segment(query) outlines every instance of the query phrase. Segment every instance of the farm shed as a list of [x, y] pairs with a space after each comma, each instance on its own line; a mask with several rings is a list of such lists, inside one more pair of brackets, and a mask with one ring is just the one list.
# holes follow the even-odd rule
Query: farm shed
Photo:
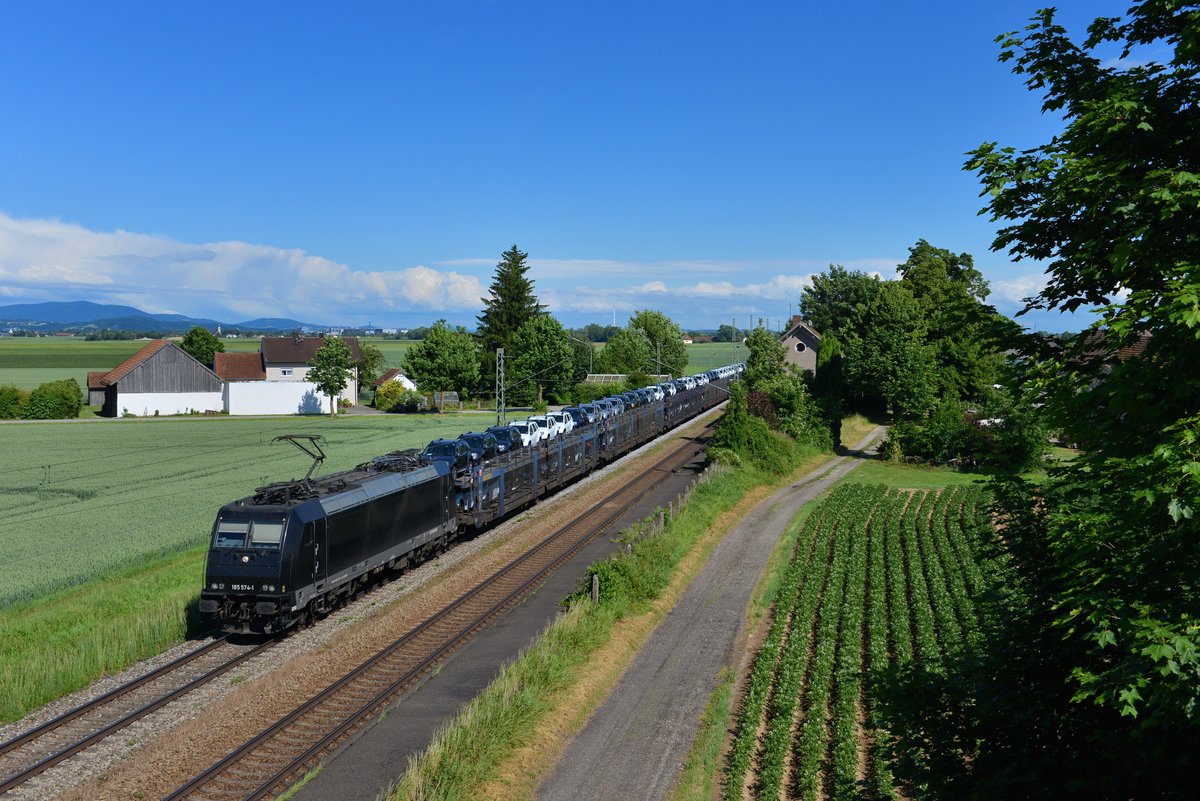
[[103, 379], [108, 373], [107, 371], [89, 371], [87, 374], [87, 386], [88, 396], [87, 405], [92, 406], [104, 406], [106, 386], [102, 383]]
[[815, 329], [803, 320], [801, 316], [795, 314], [787, 331], [782, 335], [781, 340], [785, 350], [785, 358], [786, 362], [797, 365], [806, 370], [815, 372], [817, 364], [817, 357], [821, 336]]
[[[126, 415], [146, 416], [180, 414], [192, 411], [219, 411], [222, 407], [222, 384], [219, 377], [176, 344], [165, 340], [153, 340], [96, 382], [104, 391], [102, 415], [113, 417]], [[89, 376], [89, 397], [92, 383]]]

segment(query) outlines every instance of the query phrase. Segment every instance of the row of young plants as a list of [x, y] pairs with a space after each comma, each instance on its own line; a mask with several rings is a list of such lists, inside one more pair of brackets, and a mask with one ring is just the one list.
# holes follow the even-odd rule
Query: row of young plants
[[[971, 599], [977, 569], [972, 543], [978, 506], [987, 502], [984, 494], [971, 489], [936, 492], [910, 492], [852, 484], [839, 486], [809, 519], [775, 601], [775, 618], [751, 669], [725, 773], [725, 799], [741, 799], [748, 788], [759, 799], [843, 797], [861, 793], [860, 753], [866, 742], [888, 739], [873, 715], [864, 677], [891, 664], [918, 663], [926, 669], [938, 669], [947, 651], [970, 644], [978, 627]], [[890, 768], [879, 750], [868, 763], [868, 780], [875, 796], [894, 797]]]

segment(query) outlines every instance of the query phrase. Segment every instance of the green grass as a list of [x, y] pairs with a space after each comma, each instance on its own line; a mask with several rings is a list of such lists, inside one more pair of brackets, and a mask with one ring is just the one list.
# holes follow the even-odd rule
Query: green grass
[[187, 552], [146, 562], [81, 587], [75, 587], [0, 610], [0, 722], [8, 723], [49, 701], [82, 687], [104, 674], [118, 672], [126, 666], [180, 642], [196, 626], [195, 605], [203, 579], [204, 548], [196, 548]]
[[858, 467], [852, 475], [853, 481], [864, 483], [882, 483], [891, 488], [926, 489], [937, 489], [954, 486], [986, 483], [992, 474], [983, 472], [965, 472], [943, 467], [936, 467], [924, 465], [913, 465], [874, 460], [870, 460]]
[[726, 343], [704, 342], [685, 346], [688, 354], [688, 362], [685, 372], [689, 374], [701, 373], [714, 368], [728, 365], [743, 361], [748, 357], [747, 347], [741, 343]]
[[428, 415], [243, 419], [226, 417], [115, 421], [82, 425], [63, 422], [4, 424], [2, 431], [6, 468], [0, 476], [0, 518], [4, 519], [5, 547], [0, 560], [0, 607], [90, 580], [114, 569], [195, 547], [206, 543], [218, 507], [265, 484], [303, 476], [312, 462], [289, 443], [270, 444], [280, 434], [311, 433], [325, 436], [327, 459], [318, 473], [339, 471], [391, 450], [422, 447], [433, 438], [454, 437], [489, 420], [478, 415]]
[[402, 358], [409, 348], [418, 343], [418, 340], [406, 340], [386, 339], [371, 337], [359, 337], [359, 343], [373, 345], [383, 353], [387, 367], [400, 367]]
[[467, 706], [434, 740], [424, 753], [412, 761], [386, 798], [390, 801], [419, 798], [423, 801], [480, 797], [480, 788], [490, 780], [503, 760], [524, 744], [541, 719], [556, 710], [557, 694], [570, 685], [576, 672], [587, 668], [587, 657], [607, 641], [613, 624], [623, 617], [644, 611], [669, 583], [679, 562], [714, 523], [718, 515], [736, 505], [753, 487], [776, 481], [775, 477], [749, 468], [732, 468], [698, 487], [683, 510], [658, 535], [640, 541], [629, 556], [620, 553], [591, 567], [601, 573], [601, 603], [576, 601], [567, 615], [560, 618], [530, 650], [502, 671], [501, 675]]

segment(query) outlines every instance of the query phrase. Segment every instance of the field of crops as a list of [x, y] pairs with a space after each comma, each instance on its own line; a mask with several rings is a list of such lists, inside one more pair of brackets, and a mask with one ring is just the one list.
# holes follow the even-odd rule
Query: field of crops
[[976, 486], [934, 491], [888, 489], [885, 485], [843, 484], [807, 519], [777, 594], [773, 622], [751, 667], [724, 778], [726, 799], [897, 797], [887, 765], [877, 762], [870, 744], [879, 738], [863, 676], [890, 663], [914, 662], [936, 671], [947, 653], [970, 644], [979, 633], [972, 597], [983, 588], [977, 545], [980, 531], [988, 526], [986, 493]]
[[486, 414], [439, 415], [422, 415], [287, 419], [190, 418], [96, 422], [5, 424], [0, 432], [0, 454], [6, 467], [0, 475], [0, 519], [4, 519], [4, 547], [0, 553], [0, 608], [56, 589], [86, 581], [112, 569], [204, 544], [219, 505], [249, 494], [265, 483], [304, 476], [312, 462], [288, 442], [271, 444], [273, 436], [309, 432], [325, 436], [328, 458], [318, 473], [339, 471], [394, 449], [420, 447], [437, 437], [454, 437], [470, 428], [481, 429], [495, 421]]

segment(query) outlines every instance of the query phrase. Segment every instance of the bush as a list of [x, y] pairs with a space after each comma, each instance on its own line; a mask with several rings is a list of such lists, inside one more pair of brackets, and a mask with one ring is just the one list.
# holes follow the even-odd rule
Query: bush
[[76, 380], [72, 378], [58, 381], [43, 383], [31, 393], [22, 411], [22, 419], [64, 419], [77, 418], [83, 406], [83, 397], [82, 392]]
[[630, 387], [626, 382], [608, 383], [582, 382], [574, 387], [570, 393], [575, 404], [591, 403], [599, 399], [628, 391]]
[[375, 392], [374, 397], [372, 402], [376, 409], [383, 411], [392, 411], [398, 401], [404, 394], [407, 390], [400, 382], [393, 380], [389, 380], [381, 385]]
[[0, 386], [0, 419], [20, 419], [22, 415], [22, 392], [14, 385], [10, 384], [8, 385]]
[[986, 391], [981, 405], [977, 409], [946, 396], [936, 406], [923, 426], [907, 421], [900, 422], [893, 427], [880, 451], [897, 458], [901, 455], [926, 459], [935, 463], [946, 463], [959, 460], [1017, 470], [1029, 469], [1039, 464], [1046, 445], [1046, 432], [1034, 408], [1002, 388]]
[[742, 382], [735, 382], [731, 390], [730, 402], [714, 433], [712, 448], [727, 449], [760, 469], [779, 475], [787, 473], [803, 459], [805, 449], [790, 437], [772, 432], [764, 419], [749, 413], [747, 393]]

